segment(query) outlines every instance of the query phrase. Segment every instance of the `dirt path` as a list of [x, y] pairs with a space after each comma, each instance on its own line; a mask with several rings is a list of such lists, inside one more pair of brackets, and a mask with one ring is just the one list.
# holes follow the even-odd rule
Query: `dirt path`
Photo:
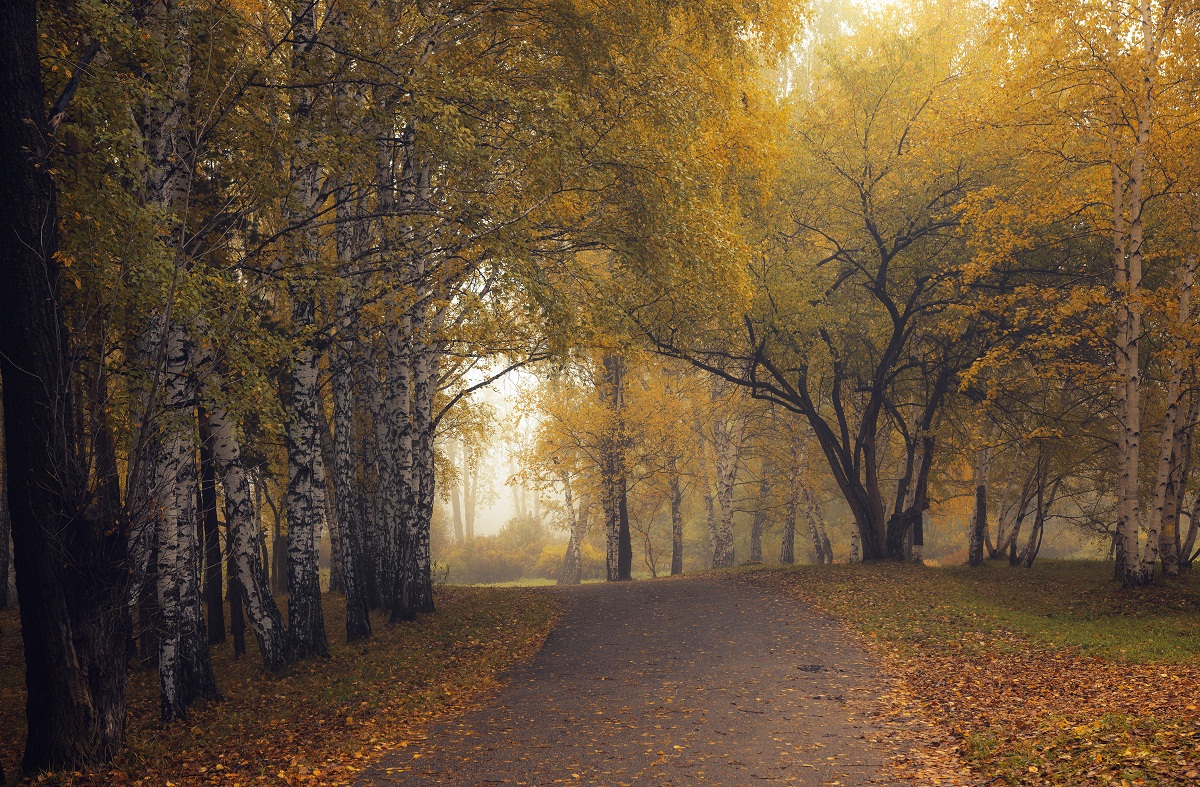
[[514, 671], [507, 686], [486, 707], [431, 731], [427, 741], [389, 756], [363, 780], [363, 785], [641, 785], [864, 784], [876, 776], [884, 755], [866, 713], [878, 689], [863, 653], [827, 618], [761, 588], [723, 578], [711, 577], [585, 586], [551, 591], [561, 594], [567, 612], [535, 659]]

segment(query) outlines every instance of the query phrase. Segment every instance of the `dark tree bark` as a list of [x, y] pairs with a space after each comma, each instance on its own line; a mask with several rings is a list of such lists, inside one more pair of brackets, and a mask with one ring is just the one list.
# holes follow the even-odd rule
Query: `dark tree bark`
[[968, 551], [968, 565], [978, 567], [983, 564], [984, 556], [984, 544], [987, 533], [987, 478], [989, 458], [989, 450], [981, 447], [977, 452], [975, 467], [975, 500], [974, 513]]
[[139, 635], [138, 644], [141, 666], [146, 669], [157, 669], [159, 641], [158, 635], [159, 621], [157, 598], [157, 560], [156, 535], [152, 527], [148, 542], [145, 546], [147, 553], [146, 564], [137, 598]]
[[[333, 420], [334, 432], [331, 437], [332, 474], [337, 492], [335, 499], [340, 535], [338, 540], [343, 589], [346, 606], [346, 642], [351, 642], [371, 636], [368, 599], [361, 559], [363, 552], [363, 521], [360, 515], [361, 508], [353, 497], [358, 488], [354, 446], [354, 432], [357, 380], [356, 350], [361, 351], [350, 321], [359, 304], [349, 293], [340, 293], [336, 308], [339, 321], [345, 328], [345, 335], [331, 349], [331, 366], [333, 397]], [[353, 223], [339, 216], [339, 252], [350, 258], [354, 238], [344, 238], [345, 233], [353, 236]]]
[[767, 517], [767, 508], [771, 491], [773, 468], [769, 461], [763, 460], [760, 470], [761, 475], [756, 508], [752, 520], [751, 527], [750, 552], [749, 559], [751, 563], [763, 563], [762, 537]]
[[[10, 549], [11, 539], [11, 521], [8, 502], [7, 458], [4, 453], [5, 446], [2, 419], [0, 419], [0, 609], [6, 608], [10, 603], [9, 594], [11, 553]], [[0, 404], [3, 400], [2, 380], [0, 380]]]
[[632, 547], [627, 505], [627, 479], [625, 473], [621, 472], [616, 482], [618, 519], [619, 517], [617, 579], [621, 581], [632, 580]]
[[671, 498], [672, 544], [671, 575], [679, 575], [683, 573], [683, 521], [682, 510], [683, 494], [681, 480], [678, 471], [676, 459], [672, 456], [668, 461], [668, 468]]
[[209, 644], [224, 644], [226, 635], [222, 594], [222, 565], [223, 561], [217, 507], [216, 478], [217, 472], [212, 450], [212, 437], [206, 412], [202, 407], [198, 410], [200, 442], [200, 496], [204, 559], [204, 595]]
[[230, 610], [230, 631], [235, 659], [246, 654], [245, 635], [245, 620], [241, 590], [237, 577], [237, 570], [232, 547], [232, 540], [227, 536], [228, 561], [227, 570], [227, 588], [226, 592]]
[[0, 373], [5, 387], [3, 400], [11, 523], [26, 669], [27, 731], [23, 769], [70, 768], [107, 760], [124, 740], [126, 699], [125, 662], [128, 617], [125, 606], [127, 529], [119, 512], [107, 509], [102, 497], [91, 499], [86, 459], [80, 455], [79, 414], [71, 386], [68, 336], [58, 291], [56, 200], [48, 162], [49, 144], [37, 42], [37, 5], [31, 0], [12, 0], [0, 9], [0, 164], [6, 183], [0, 191], [0, 256], [5, 282], [0, 289]]

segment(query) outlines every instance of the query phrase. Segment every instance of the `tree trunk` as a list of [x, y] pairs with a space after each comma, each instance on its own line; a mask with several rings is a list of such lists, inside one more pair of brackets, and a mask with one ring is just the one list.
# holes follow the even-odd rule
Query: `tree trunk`
[[806, 515], [809, 521], [811, 534], [814, 544], [814, 551], [817, 564], [833, 564], [833, 554], [821, 511], [815, 497], [807, 486], [802, 486], [802, 494], [805, 505]]
[[713, 546], [713, 568], [731, 567], [735, 561], [733, 538], [733, 519], [734, 511], [733, 500], [745, 418], [740, 415], [730, 419], [719, 413], [713, 423], [713, 442], [717, 488], [716, 500], [720, 515], [716, 529], [716, 540]]
[[780, 557], [780, 563], [784, 565], [793, 565], [795, 561], [795, 537], [797, 517], [801, 493], [800, 468], [794, 455], [788, 477], [788, 493], [785, 505]]
[[983, 562], [984, 539], [988, 531], [987, 524], [987, 479], [990, 456], [990, 449], [985, 446], [977, 449], [974, 468], [975, 492], [975, 503], [968, 549], [968, 565], [976, 567], [981, 566]]
[[767, 511], [771, 491], [773, 467], [768, 460], [763, 460], [760, 469], [761, 474], [756, 507], [752, 520], [749, 559], [751, 563], [763, 563], [762, 537], [767, 518]]
[[[294, 354], [287, 400], [288, 420], [285, 439], [288, 461], [287, 510], [287, 557], [288, 633], [295, 658], [327, 658], [329, 654], [324, 628], [319, 579], [318, 541], [324, 514], [324, 471], [320, 448], [320, 408], [318, 356], [312, 347], [302, 344]], [[300, 338], [314, 321], [314, 303], [311, 295], [297, 294], [292, 303], [293, 329]]]
[[608, 581], [631, 580], [632, 560], [632, 548], [627, 509], [627, 485], [625, 459], [627, 437], [623, 420], [625, 361], [620, 355], [608, 354], [602, 358], [602, 368], [597, 385], [601, 400], [609, 410], [609, 421], [603, 440], [600, 464], [606, 522], [606, 560]]
[[474, 541], [474, 528], [479, 477], [478, 473], [473, 471], [464, 450], [463, 463], [463, 478], [464, 482], [463, 493], [464, 520], [465, 536], [468, 541]]
[[191, 353], [182, 327], [172, 322], [163, 325], [166, 335], [164, 410], [171, 417], [164, 426], [159, 478], [155, 491], [160, 503], [157, 574], [159, 625], [159, 665], [161, 716], [165, 722], [186, 718], [186, 709], [198, 698], [219, 699], [209, 655], [208, 636], [203, 620], [200, 569], [203, 564], [198, 537], [197, 495], [199, 488], [197, 477], [194, 410], [196, 399], [189, 368]]
[[1200, 529], [1200, 494], [1197, 494], [1189, 511], [1189, 523], [1187, 535], [1183, 540], [1180, 550], [1180, 556], [1181, 568], [1191, 569], [1193, 561], [1197, 556], [1194, 551]]
[[223, 577], [222, 570], [223, 558], [217, 513], [216, 470], [211, 448], [212, 438], [206, 410], [200, 406], [198, 413], [200, 444], [200, 499], [203, 528], [204, 575], [204, 594], [209, 644], [225, 643], [225, 625], [222, 592]]
[[672, 456], [668, 459], [668, 472], [670, 488], [670, 502], [672, 529], [672, 544], [671, 575], [681, 575], [683, 571], [683, 554], [684, 550], [682, 509], [683, 497], [682, 485], [678, 470], [676, 457]]
[[227, 584], [226, 591], [230, 612], [230, 633], [232, 640], [234, 658], [240, 657], [246, 654], [245, 633], [245, 618], [241, 596], [240, 584], [236, 574], [237, 567], [234, 560], [233, 543], [228, 527], [226, 533], [226, 566]]
[[[341, 574], [346, 606], [346, 642], [353, 642], [371, 635], [366, 578], [360, 567], [363, 544], [364, 529], [359, 506], [354, 499], [358, 486], [354, 432], [358, 378], [356, 371], [356, 350], [360, 350], [352, 322], [360, 306], [357, 296], [347, 292], [338, 294], [336, 316], [342, 331], [331, 350], [331, 383], [333, 398], [332, 468], [337, 493], [336, 498]], [[352, 226], [342, 226], [350, 220], [339, 215], [339, 254], [347, 264], [353, 259], [354, 239]], [[348, 195], [338, 202], [349, 201]]]
[[127, 527], [116, 512], [86, 507], [87, 467], [76, 454], [78, 413], [71, 389], [68, 334], [58, 293], [58, 218], [51, 174], [38, 47], [37, 6], [30, 0], [12, 0], [0, 10], [0, 164], [7, 181], [0, 193], [0, 254], [6, 278], [0, 292], [0, 376], [4, 383], [5, 460], [27, 686], [25, 769], [72, 768], [108, 760], [122, 744], [125, 730], [126, 564]]
[[561, 475], [564, 491], [564, 506], [566, 510], [569, 529], [569, 539], [560, 570], [557, 585], [575, 585], [581, 582], [581, 534], [579, 526], [579, 521], [574, 504], [569, 472], [563, 471]]
[[[239, 610], [243, 605], [258, 643], [264, 666], [269, 671], [277, 671], [292, 659], [282, 616], [272, 595], [261, 548], [262, 529], [259, 512], [241, 456], [241, 447], [235, 424], [215, 398], [210, 395], [207, 407], [214, 459], [222, 481], [224, 496], [230, 578], [236, 578]], [[209, 377], [209, 393], [214, 393], [215, 381]], [[256, 489], [265, 492], [261, 480], [255, 484]], [[276, 512], [276, 534], [280, 517]], [[237, 634], [235, 628], [235, 654], [237, 650]]]
[[[1143, 582], [1150, 582], [1153, 578], [1156, 564], [1161, 554], [1165, 571], [1171, 575], [1178, 574], [1178, 557], [1176, 551], [1176, 497], [1174, 485], [1182, 459], [1180, 448], [1181, 427], [1180, 415], [1186, 360], [1183, 355], [1186, 350], [1178, 348], [1172, 350], [1154, 499], [1146, 529], [1146, 543], [1139, 571]], [[1179, 299], [1176, 325], [1182, 329], [1189, 322], [1191, 293], [1194, 281], [1196, 262], [1196, 254], [1189, 254], [1175, 272], [1175, 281]], [[1167, 542], [1166, 552], [1160, 548]]]
[[[0, 609], [8, 608], [10, 601], [9, 595], [11, 552], [11, 521], [8, 503], [8, 461], [5, 451], [3, 420], [0, 417]], [[0, 408], [2, 408], [3, 396], [2, 378], [0, 381]]]
[[[345, 593], [344, 571], [342, 557], [340, 508], [335, 479], [336, 472], [332, 429], [325, 412], [324, 401], [318, 411], [320, 428], [322, 462], [325, 469], [324, 508], [324, 520], [330, 543], [330, 577], [328, 589], [330, 593]], [[346, 488], [345, 494], [350, 494], [350, 489]]]
[[465, 480], [459, 470], [458, 456], [459, 450], [459, 444], [457, 440], [451, 440], [448, 445], [447, 454], [447, 459], [456, 471], [454, 483], [450, 490], [450, 497], [452, 513], [453, 538], [455, 544], [464, 544], [465, 538], [462, 504], [462, 497]]
[[384, 600], [391, 610], [391, 621], [397, 622], [415, 619], [415, 611], [412, 607], [410, 588], [415, 572], [416, 545], [410, 537], [410, 523], [414, 516], [412, 402], [412, 332], [411, 317], [407, 316], [401, 321], [392, 323], [386, 328], [388, 372], [384, 398], [384, 407], [387, 439], [381, 459], [386, 470], [382, 479], [385, 491], [385, 520], [391, 540], [389, 555], [393, 557], [389, 575], [385, 574], [387, 593]]
[[[413, 421], [414, 442], [413, 459], [413, 510], [410, 516], [409, 534], [413, 547], [413, 558], [410, 568], [412, 572], [409, 602], [415, 612], [430, 613], [434, 612], [434, 602], [431, 569], [431, 531], [436, 482], [434, 440], [433, 399], [440, 366], [440, 351], [435, 342], [427, 336], [417, 345], [414, 362]], [[427, 330], [435, 332], [441, 328], [436, 316]]]

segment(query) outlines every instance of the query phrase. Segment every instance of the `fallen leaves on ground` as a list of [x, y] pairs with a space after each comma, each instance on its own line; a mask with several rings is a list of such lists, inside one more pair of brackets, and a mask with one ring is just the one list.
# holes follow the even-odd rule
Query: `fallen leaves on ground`
[[[1190, 638], [1197, 612], [1163, 600], [1191, 597], [1193, 586], [1160, 588], [1132, 597], [1098, 576], [1064, 583], [1053, 565], [1038, 572], [989, 568], [985, 579], [967, 572], [892, 565], [861, 566], [807, 567], [789, 572], [763, 571], [745, 575], [746, 581], [777, 583], [783, 590], [834, 615], [857, 628], [867, 646], [880, 656], [881, 669], [899, 680], [893, 694], [884, 697], [882, 719], [887, 728], [903, 727], [893, 744], [909, 738], [909, 751], [897, 753], [890, 764], [891, 777], [921, 784], [1123, 785], [1200, 784], [1200, 668], [1194, 659], [1181, 661], [1159, 643], [1140, 640], [1160, 636], [1164, 619]], [[1104, 630], [1107, 615], [1122, 638], [1090, 644], [1086, 632]], [[965, 775], [955, 761], [960, 756], [972, 772]], [[1129, 618], [1141, 618], [1140, 626], [1126, 626]], [[1079, 572], [1078, 567], [1063, 567], [1060, 572]]]
[[[278, 676], [264, 674], [252, 641], [247, 656], [235, 661], [225, 645], [213, 647], [214, 665], [224, 700], [191, 708], [187, 722], [170, 724], [158, 722], [157, 673], [140, 669], [131, 677], [128, 746], [108, 770], [92, 773], [61, 773], [39, 777], [37, 783], [88, 787], [103, 785], [250, 787], [260, 785], [346, 785], [379, 756], [418, 741], [431, 722], [454, 716], [491, 695], [505, 669], [535, 654], [547, 636], [557, 612], [550, 595], [524, 588], [440, 588], [437, 613], [408, 624], [388, 625], [382, 617], [373, 620], [374, 638], [349, 645], [336, 641], [343, 630], [343, 599], [334, 595], [325, 598], [325, 618], [331, 641], [331, 659], [299, 663]], [[0, 761], [10, 775], [23, 746], [23, 688], [12, 687], [21, 664], [5, 663], [0, 702]], [[5, 619], [4, 656], [19, 655], [19, 640]]]

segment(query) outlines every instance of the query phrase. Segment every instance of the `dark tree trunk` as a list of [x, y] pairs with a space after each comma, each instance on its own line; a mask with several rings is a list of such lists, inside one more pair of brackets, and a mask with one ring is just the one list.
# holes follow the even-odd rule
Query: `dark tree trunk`
[[237, 577], [237, 568], [234, 561], [234, 551], [230, 547], [229, 552], [227, 571], [228, 580], [226, 592], [230, 610], [230, 632], [232, 639], [234, 656], [239, 657], [246, 654], [245, 633], [245, 620], [241, 590]]
[[[333, 397], [333, 433], [330, 440], [332, 457], [331, 468], [336, 490], [335, 499], [340, 536], [338, 545], [341, 552], [340, 561], [346, 607], [346, 631], [347, 643], [371, 636], [368, 600], [361, 557], [363, 553], [363, 521], [360, 516], [361, 508], [353, 497], [358, 488], [354, 446], [354, 419], [357, 397], [356, 350], [361, 350], [351, 326], [347, 325], [346, 336], [331, 349], [331, 366]], [[338, 295], [337, 314], [341, 322], [349, 323], [359, 304], [348, 294]], [[339, 225], [339, 233], [349, 232], [348, 228]], [[339, 235], [339, 243], [349, 243]]]
[[622, 470], [616, 482], [618, 515], [619, 519], [617, 580], [622, 581], [632, 580], [632, 547], [627, 505], [627, 478]]
[[[10, 565], [12, 558], [10, 547], [11, 541], [11, 521], [8, 503], [7, 457], [4, 452], [5, 448], [2, 417], [0, 419], [0, 609], [6, 608], [10, 603], [9, 593], [10, 575]], [[0, 380], [0, 407], [2, 407], [3, 395], [2, 380]]]
[[159, 641], [158, 635], [159, 621], [157, 598], [157, 560], [156, 535], [151, 528], [149, 543], [144, 546], [147, 551], [147, 561], [138, 596], [138, 625], [139, 629], [138, 646], [141, 655], [140, 662], [145, 669], [157, 669]]
[[6, 180], [0, 192], [0, 258], [5, 282], [0, 289], [0, 373], [5, 385], [3, 401], [11, 524], [22, 627], [27, 692], [25, 770], [77, 767], [110, 759], [124, 740], [126, 697], [125, 666], [126, 640], [127, 530], [119, 512], [84, 503], [89, 499], [87, 462], [79, 455], [78, 411], [71, 387], [67, 331], [58, 295], [57, 220], [39, 60], [36, 3], [31, 0], [11, 0], [0, 11], [0, 165]]
[[[340, 507], [337, 493], [333, 433], [323, 402], [318, 411], [320, 428], [322, 463], [325, 469], [325, 484], [324, 517], [330, 543], [330, 576], [328, 589], [330, 593], [343, 593], [345, 589], [343, 558]], [[348, 486], [346, 494], [350, 494]]]
[[985, 541], [987, 534], [987, 476], [989, 457], [989, 452], [987, 448], [981, 448], [977, 453], [975, 468], [975, 498], [974, 513], [968, 551], [968, 565], [975, 567], [983, 566]]
[[209, 644], [225, 643], [225, 625], [222, 592], [222, 565], [223, 561], [217, 507], [216, 480], [216, 465], [212, 450], [212, 437], [206, 412], [201, 407], [199, 411], [200, 459], [200, 495], [204, 559], [204, 595]]
[[760, 469], [761, 475], [756, 508], [753, 516], [751, 525], [750, 554], [749, 559], [751, 563], [763, 563], [762, 537], [767, 517], [767, 510], [771, 489], [773, 469], [769, 461], [764, 460]]
[[671, 575], [679, 575], [683, 573], [683, 519], [682, 512], [683, 492], [675, 458], [671, 456], [668, 468], [670, 485], [671, 501], [672, 543]]

